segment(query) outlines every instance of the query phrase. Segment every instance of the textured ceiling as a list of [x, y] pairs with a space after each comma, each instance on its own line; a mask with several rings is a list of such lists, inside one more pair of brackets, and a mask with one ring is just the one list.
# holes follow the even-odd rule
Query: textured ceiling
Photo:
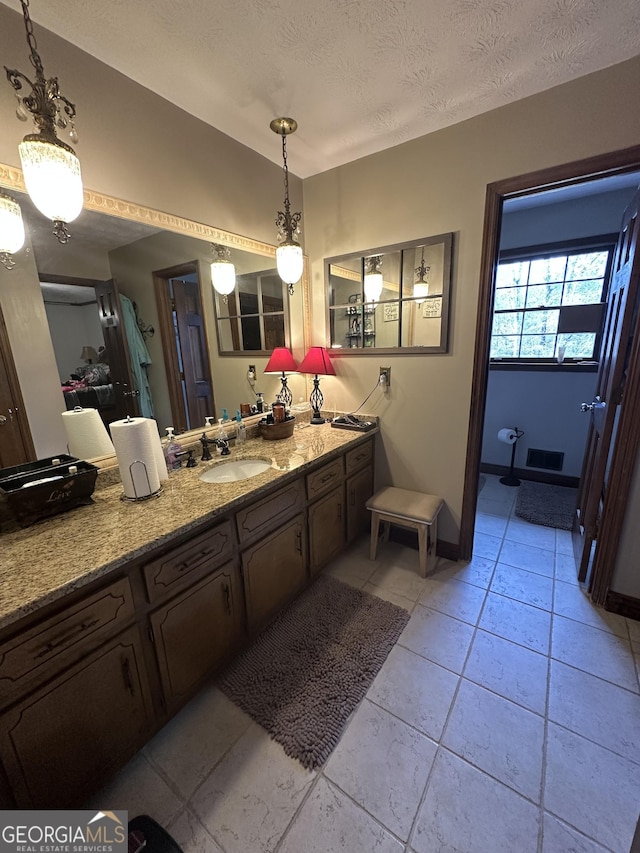
[[[268, 127], [273, 116], [288, 115], [298, 120], [299, 130], [288, 146], [290, 170], [303, 178], [417, 137], [640, 54], [640, 3], [636, 0], [215, 0], [82, 0], [33, 0], [30, 11], [36, 25], [45, 27], [220, 130], [276, 162], [281, 162], [280, 143]], [[13, 57], [8, 63], [27, 68], [26, 42], [20, 64]], [[61, 81], [64, 92], [73, 99], [73, 81]], [[4, 4], [19, 11], [19, 0], [3, 0]], [[54, 73], [43, 56], [46, 73]], [[79, 104], [80, 133], [83, 107]]]

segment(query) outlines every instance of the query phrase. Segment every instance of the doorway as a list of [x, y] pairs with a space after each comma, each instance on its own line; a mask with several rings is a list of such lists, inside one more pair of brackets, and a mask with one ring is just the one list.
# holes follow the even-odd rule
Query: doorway
[[216, 415], [207, 342], [200, 293], [200, 281], [197, 261], [193, 261], [153, 272], [153, 276], [173, 423], [175, 431], [182, 432], [205, 425], [205, 418]]
[[[591, 180], [622, 175], [640, 169], [640, 146], [502, 181], [488, 186], [485, 213], [485, 220], [472, 392], [460, 542], [460, 559], [471, 559], [477, 499], [483, 429], [488, 385], [490, 342], [493, 316], [495, 273], [498, 259], [504, 203], [508, 200], [563, 187], [572, 187]], [[615, 549], [601, 547], [599, 560], [595, 560], [590, 586], [593, 600], [597, 603], [605, 601], [608, 584], [602, 582], [603, 578], [611, 579], [615, 558]], [[618, 503], [617, 509], [612, 507], [607, 517], [602, 517], [602, 538], [608, 528], [621, 528], [625, 508]], [[615, 459], [609, 474], [620, 495], [620, 489], [629, 489], [631, 472], [615, 471]], [[619, 432], [616, 441], [622, 441], [625, 437]], [[640, 363], [636, 368], [640, 374]]]

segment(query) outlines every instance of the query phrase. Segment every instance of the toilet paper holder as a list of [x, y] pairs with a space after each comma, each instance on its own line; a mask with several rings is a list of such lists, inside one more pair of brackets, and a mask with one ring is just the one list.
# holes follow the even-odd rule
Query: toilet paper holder
[[[518, 486], [522, 483], [514, 474], [515, 457], [517, 442], [525, 433], [517, 427], [515, 427], [510, 431], [512, 435], [510, 443], [511, 445], [511, 457], [509, 474], [499, 479], [499, 483], [509, 486]], [[500, 434], [503, 430], [499, 431]]]

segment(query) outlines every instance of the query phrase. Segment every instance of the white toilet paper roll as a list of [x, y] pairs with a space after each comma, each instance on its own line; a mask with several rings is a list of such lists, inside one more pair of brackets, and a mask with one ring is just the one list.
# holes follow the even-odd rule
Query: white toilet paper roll
[[160, 482], [167, 481], [169, 477], [163, 450], [157, 427], [157, 422], [152, 419], [146, 419], [147, 421], [155, 456], [157, 469]]
[[132, 418], [132, 419], [115, 421], [110, 424], [111, 434], [117, 457], [125, 495], [129, 498], [136, 498], [145, 497], [158, 491], [160, 487], [160, 483], [155, 454], [154, 445], [146, 418]]
[[115, 451], [114, 446], [108, 434], [105, 426], [97, 410], [93, 408], [82, 408], [78, 407], [74, 410], [61, 413], [69, 447], [69, 451], [71, 455], [81, 459], [91, 459], [103, 456], [113, 455]]
[[503, 428], [498, 431], [497, 436], [499, 441], [508, 444], [513, 444], [517, 440], [517, 436], [512, 428]]

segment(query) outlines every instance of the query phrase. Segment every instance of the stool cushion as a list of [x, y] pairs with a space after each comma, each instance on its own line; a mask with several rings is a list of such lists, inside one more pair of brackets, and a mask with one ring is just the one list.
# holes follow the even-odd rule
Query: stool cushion
[[437, 496], [393, 487], [385, 487], [379, 491], [367, 501], [366, 506], [368, 510], [392, 515], [427, 524], [432, 523], [443, 505], [443, 499]]

